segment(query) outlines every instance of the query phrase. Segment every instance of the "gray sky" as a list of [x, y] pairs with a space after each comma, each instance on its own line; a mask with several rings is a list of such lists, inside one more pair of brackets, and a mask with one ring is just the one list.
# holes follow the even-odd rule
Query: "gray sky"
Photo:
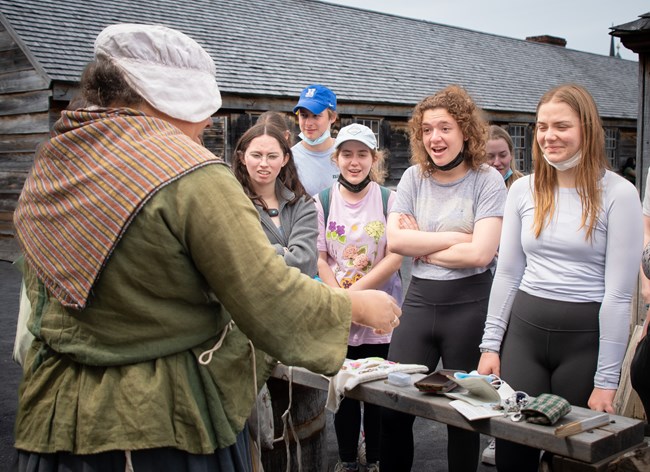
[[[609, 28], [638, 19], [639, 15], [650, 12], [650, 0], [444, 0], [323, 0], [330, 2], [434, 22], [519, 39], [546, 34], [561, 37], [567, 40], [567, 48], [604, 55], [609, 55], [610, 41]], [[621, 44], [619, 51], [622, 58], [637, 61], [639, 56]]]

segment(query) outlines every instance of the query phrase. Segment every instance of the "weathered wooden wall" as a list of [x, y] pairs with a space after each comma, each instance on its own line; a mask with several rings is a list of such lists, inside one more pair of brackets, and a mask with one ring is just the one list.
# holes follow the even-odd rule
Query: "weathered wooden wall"
[[11, 236], [13, 232], [12, 217], [16, 202], [32, 163], [35, 149], [49, 134], [50, 124], [50, 98], [49, 81], [37, 70], [6, 29], [0, 26], [0, 238]]
[[627, 159], [629, 157], [636, 157], [636, 140], [637, 136], [636, 129], [621, 129], [619, 136], [617, 153], [618, 155], [618, 164], [619, 170]]
[[407, 119], [400, 120], [396, 119], [389, 120], [385, 119], [381, 121], [380, 131], [382, 138], [382, 142], [385, 146], [386, 152], [386, 166], [388, 173], [385, 184], [390, 187], [396, 187], [404, 171], [410, 166], [410, 152]]

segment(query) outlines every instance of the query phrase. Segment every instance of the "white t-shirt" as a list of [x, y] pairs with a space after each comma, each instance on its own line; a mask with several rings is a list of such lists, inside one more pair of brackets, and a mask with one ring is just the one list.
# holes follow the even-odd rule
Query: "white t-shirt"
[[338, 168], [331, 158], [334, 151], [334, 146], [324, 151], [316, 152], [308, 150], [301, 142], [292, 147], [293, 158], [297, 168], [299, 178], [309, 196], [314, 196], [319, 192], [330, 186], [337, 181], [340, 172]]

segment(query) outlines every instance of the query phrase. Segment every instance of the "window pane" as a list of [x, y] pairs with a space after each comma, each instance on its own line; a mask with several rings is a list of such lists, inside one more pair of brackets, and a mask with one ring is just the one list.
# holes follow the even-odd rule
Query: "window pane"
[[380, 141], [379, 132], [380, 124], [380, 120], [376, 119], [364, 118], [355, 118], [353, 122], [366, 126], [372, 130], [375, 135], [379, 148], [381, 148], [382, 144]]
[[514, 157], [517, 170], [527, 173], [531, 170], [528, 169], [526, 155], [527, 157], [526, 134], [527, 125], [523, 124], [509, 124], [509, 128], [508, 131], [512, 139], [514, 147]]
[[617, 147], [617, 128], [605, 128], [605, 144], [606, 156], [610, 165], [613, 169], [617, 169], [619, 166], [616, 161]]
[[212, 116], [212, 126], [206, 129], [203, 134], [203, 143], [206, 148], [216, 155], [228, 161], [230, 157], [228, 152], [231, 151], [227, 148], [228, 124], [227, 116]]

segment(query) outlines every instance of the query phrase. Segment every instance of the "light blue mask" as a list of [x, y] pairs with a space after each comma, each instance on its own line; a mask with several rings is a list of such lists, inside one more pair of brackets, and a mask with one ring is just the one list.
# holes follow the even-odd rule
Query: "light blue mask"
[[299, 135], [300, 138], [308, 144], [312, 146], [316, 146], [323, 143], [324, 142], [331, 136], [330, 131], [328, 128], [318, 139], [312, 140], [308, 138], [301, 132]]
[[512, 169], [509, 168], [505, 175], [504, 176], [504, 181], [507, 181], [510, 176], [512, 176], [513, 172]]

